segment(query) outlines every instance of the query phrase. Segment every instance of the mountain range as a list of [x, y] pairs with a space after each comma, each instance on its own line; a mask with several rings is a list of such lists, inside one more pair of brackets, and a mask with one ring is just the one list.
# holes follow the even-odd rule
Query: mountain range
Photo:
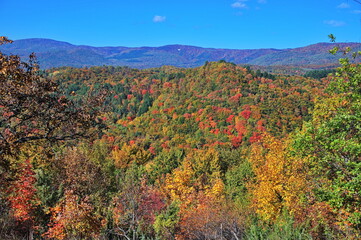
[[[243, 64], [265, 66], [306, 66], [315, 65], [319, 66], [336, 65], [341, 55], [331, 55], [328, 50], [337, 45], [332, 43], [318, 43], [304, 47], [283, 49], [224, 49], [206, 48], [184, 45], [169, 45], [158, 47], [95, 47], [83, 45], [75, 45], [65, 42], [48, 39], [36, 38], [29, 39], [15, 40], [12, 44], [8, 44], [0, 46], [0, 51], [6, 54], [14, 54], [26, 57], [33, 52], [36, 53], [41, 69], [64, 66], [80, 67], [109, 65], [120, 66], [128, 66], [134, 68], [148, 68], [159, 67], [165, 65], [170, 65], [178, 67], [195, 67], [203, 65], [207, 61], [217, 61], [222, 60], [239, 64]], [[361, 51], [361, 43], [338, 43], [337, 46], [344, 47], [349, 46], [355, 51]]]

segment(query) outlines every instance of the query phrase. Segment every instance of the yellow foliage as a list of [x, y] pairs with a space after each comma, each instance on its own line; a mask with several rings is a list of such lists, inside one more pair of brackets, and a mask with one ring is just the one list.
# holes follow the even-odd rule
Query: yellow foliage
[[341, 98], [340, 97], [335, 95], [328, 98], [325, 98], [320, 101], [316, 99], [315, 102], [315, 107], [313, 111], [313, 120], [316, 125], [320, 125], [330, 118], [336, 113], [338, 108], [342, 106], [347, 104], [347, 101], [345, 101], [341, 102]]
[[287, 144], [268, 135], [265, 135], [262, 143], [253, 144], [250, 159], [255, 176], [256, 181], [251, 187], [251, 193], [253, 197], [253, 206], [258, 214], [266, 221], [270, 220], [275, 221], [280, 215], [282, 210], [286, 209], [292, 214], [298, 215], [302, 210], [301, 205], [301, 198], [306, 188], [306, 180], [305, 173], [303, 170], [303, 160], [290, 155], [286, 148]]
[[197, 204], [197, 199], [200, 194], [204, 194], [207, 198], [219, 201], [223, 199], [224, 191], [224, 184], [220, 176], [219, 157], [217, 152], [213, 149], [206, 150], [199, 150], [189, 153], [183, 162], [182, 166], [174, 170], [172, 174], [167, 175], [165, 183], [165, 190], [172, 201], [179, 201], [186, 206]]
[[206, 196], [213, 200], [217, 202], [221, 202], [224, 198], [224, 187], [225, 187], [223, 182], [222, 179], [218, 178], [213, 181], [213, 185], [206, 191]]
[[121, 149], [114, 149], [111, 153], [116, 165], [119, 168], [127, 168], [130, 164], [134, 162], [138, 164], [143, 164], [147, 162], [151, 157], [151, 154], [147, 151], [136, 145], [135, 144], [131, 145], [124, 143], [124, 144]]
[[191, 165], [189, 161], [185, 160], [182, 166], [174, 170], [172, 175], [167, 175], [165, 184], [165, 189], [167, 193], [172, 201], [179, 201], [186, 205], [190, 204], [195, 194], [194, 182], [192, 179], [194, 175]]
[[210, 149], [204, 150], [198, 150], [188, 155], [187, 158], [189, 158], [191, 162], [191, 165], [196, 175], [196, 177], [202, 177], [202, 175], [206, 175], [209, 179], [209, 177], [214, 178], [219, 177], [220, 173], [220, 168], [219, 163], [220, 161], [218, 153], [215, 149], [211, 148]]

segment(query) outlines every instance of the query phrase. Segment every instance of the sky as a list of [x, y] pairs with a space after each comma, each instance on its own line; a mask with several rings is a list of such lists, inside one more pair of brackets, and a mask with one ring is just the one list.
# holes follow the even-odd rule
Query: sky
[[329, 41], [327, 36], [332, 33], [338, 42], [361, 42], [361, 1], [358, 3], [352, 0], [212, 0], [10, 0], [0, 0], [0, 36], [6, 36], [13, 40], [29, 38], [47, 38], [71, 43], [76, 45], [137, 47], [144, 46], [160, 46], [174, 44], [179, 44], [215, 48], [240, 49], [276, 48], [282, 49], [305, 46], [316, 43]]

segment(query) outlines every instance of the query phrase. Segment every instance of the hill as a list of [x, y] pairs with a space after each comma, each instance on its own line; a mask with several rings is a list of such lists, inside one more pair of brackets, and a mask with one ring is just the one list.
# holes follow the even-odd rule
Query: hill
[[[0, 51], [6, 54], [16, 54], [25, 57], [34, 52], [36, 53], [41, 67], [45, 69], [54, 67], [67, 66], [77, 67], [109, 65], [118, 66], [127, 66], [140, 69], [158, 67], [166, 65], [170, 65], [178, 67], [195, 67], [203, 65], [207, 61], [216, 61], [223, 60], [239, 64], [247, 64], [265, 66], [276, 66], [278, 65], [287, 66], [324, 65], [337, 64], [339, 56], [333, 56], [327, 52], [334, 45], [330, 43], [320, 43], [304, 47], [291, 49], [245, 49], [247, 50], [205, 48], [193, 46], [181, 45], [170, 45], [159, 47], [96, 47], [81, 45], [74, 45], [69, 43], [47, 39], [34, 38], [30, 39], [17, 40], [12, 44], [0, 46]], [[357, 43], [340, 43], [339, 46], [349, 46], [356, 50], [361, 50], [361, 44]]]

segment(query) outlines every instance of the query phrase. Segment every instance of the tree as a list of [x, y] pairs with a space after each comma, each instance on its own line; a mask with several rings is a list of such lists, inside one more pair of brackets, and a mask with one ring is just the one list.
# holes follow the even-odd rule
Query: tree
[[102, 218], [94, 212], [94, 207], [90, 202], [88, 197], [81, 199], [74, 192], [70, 190], [65, 192], [64, 199], [58, 203], [55, 207], [51, 209], [51, 222], [48, 230], [44, 235], [46, 238], [63, 240], [61, 239], [95, 239], [98, 237], [100, 230], [103, 226], [104, 222], [100, 219]]
[[[34, 54], [30, 54], [29, 63], [21, 61], [20, 57], [16, 55], [5, 55], [0, 52], [0, 166], [7, 168], [8, 163], [3, 156], [15, 153], [19, 146], [27, 142], [33, 141], [46, 140], [51, 142], [75, 139], [80, 137], [89, 136], [92, 132], [93, 127], [99, 127], [98, 110], [93, 106], [102, 99], [100, 96], [96, 97], [90, 102], [86, 106], [78, 107], [64, 96], [59, 93], [57, 83], [51, 80], [41, 77], [38, 73], [39, 68]], [[13, 42], [5, 37], [0, 37], [0, 45]]]
[[33, 239], [33, 234], [35, 223], [35, 214], [36, 206], [38, 201], [36, 195], [36, 190], [34, 185], [36, 182], [35, 173], [32, 168], [33, 168], [29, 158], [25, 160], [25, 162], [20, 164], [19, 168], [20, 170], [17, 178], [14, 182], [10, 188], [11, 190], [11, 194], [8, 199], [10, 204], [11, 212], [17, 223], [18, 230], [22, 230], [26, 232], [28, 236], [28, 239]]
[[334, 222], [344, 234], [357, 239], [361, 236], [361, 215], [360, 211], [361, 205], [361, 119], [361, 64], [351, 64], [347, 58], [340, 60], [342, 67], [338, 69], [331, 82], [329, 90], [332, 96], [321, 100], [316, 104], [312, 120], [308, 122], [302, 132], [296, 137], [295, 146], [301, 155], [306, 156], [310, 159], [311, 175], [313, 181], [311, 185], [318, 201], [329, 204], [335, 210], [337, 210], [337, 221]]
[[251, 189], [251, 193], [253, 196], [253, 206], [258, 214], [263, 220], [275, 222], [281, 215], [282, 211], [286, 210], [293, 215], [299, 215], [302, 211], [302, 207], [301, 200], [302, 196], [306, 191], [306, 187], [304, 167], [304, 160], [293, 156], [287, 149], [287, 144], [269, 135], [265, 134], [262, 140], [252, 144], [250, 160], [255, 176], [255, 181]]
[[153, 223], [154, 223], [156, 214], [162, 210], [165, 206], [163, 199], [162, 193], [157, 189], [148, 185], [147, 186], [147, 181], [144, 175], [144, 169], [133, 163], [124, 174], [120, 182], [121, 185], [118, 193], [113, 198], [113, 222], [114, 226], [111, 232], [113, 234], [126, 239], [138, 239], [145, 236], [154, 236], [154, 231], [152, 227]]

